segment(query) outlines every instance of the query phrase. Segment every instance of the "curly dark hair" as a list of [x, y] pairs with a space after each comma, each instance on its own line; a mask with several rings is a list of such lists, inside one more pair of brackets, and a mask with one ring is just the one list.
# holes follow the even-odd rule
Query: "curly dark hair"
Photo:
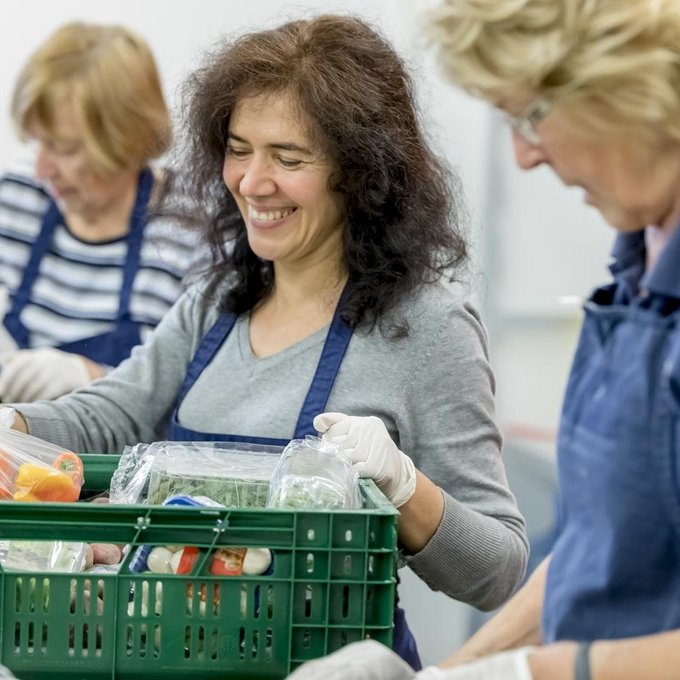
[[249, 247], [245, 225], [222, 178], [230, 117], [238, 100], [251, 96], [282, 93], [290, 96], [312, 128], [307, 132], [331, 162], [329, 190], [338, 194], [344, 207], [343, 257], [351, 285], [343, 308], [343, 318], [354, 327], [364, 323], [397, 337], [409, 332], [405, 322], [388, 314], [411, 291], [446, 274], [452, 279], [467, 257], [454, 179], [447, 167], [432, 153], [418, 125], [412, 82], [403, 63], [390, 44], [362, 20], [346, 16], [325, 15], [287, 23], [275, 29], [249, 33], [225, 45], [191, 76], [184, 89], [187, 145], [184, 156], [192, 196], [205, 208], [209, 241], [213, 255], [212, 282], [216, 286], [227, 279], [234, 282], [219, 300], [222, 311], [248, 312], [271, 293], [274, 283], [272, 262], [262, 261]]

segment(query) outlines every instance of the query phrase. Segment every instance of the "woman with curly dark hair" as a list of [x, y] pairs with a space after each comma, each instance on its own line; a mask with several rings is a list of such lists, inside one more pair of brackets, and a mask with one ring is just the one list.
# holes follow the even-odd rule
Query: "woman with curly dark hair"
[[[124, 445], [156, 439], [241, 441], [280, 444], [319, 431], [348, 452], [360, 474], [373, 479], [401, 513], [398, 528], [405, 561], [432, 587], [485, 610], [497, 607], [511, 594], [523, 576], [527, 555], [523, 520], [509, 491], [500, 456], [500, 437], [493, 419], [493, 377], [488, 363], [485, 334], [477, 314], [439, 282], [443, 274], [454, 275], [464, 264], [467, 249], [460, 232], [448, 173], [426, 145], [417, 119], [410, 79], [392, 47], [364, 22], [348, 17], [323, 16], [244, 36], [224, 46], [188, 83], [187, 133], [191, 144], [185, 158], [192, 193], [205, 210], [214, 263], [209, 283], [184, 295], [143, 350], [97, 385], [54, 403], [19, 407], [18, 427], [76, 450], [119, 451]], [[421, 664], [401, 610], [396, 611], [395, 647], [416, 669]]]

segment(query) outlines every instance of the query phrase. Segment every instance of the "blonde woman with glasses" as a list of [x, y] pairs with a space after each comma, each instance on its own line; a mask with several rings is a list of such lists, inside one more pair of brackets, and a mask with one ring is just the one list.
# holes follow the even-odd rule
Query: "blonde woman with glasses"
[[[424, 670], [417, 678], [508, 680], [674, 680], [680, 677], [680, 230], [680, 4], [675, 0], [442, 0], [429, 30], [444, 70], [454, 82], [503, 111], [510, 121], [516, 162], [524, 170], [547, 164], [567, 186], [581, 186], [587, 199], [616, 231], [610, 282], [595, 290], [585, 305], [585, 318], [564, 401], [558, 440], [561, 529], [553, 551], [506, 607], [440, 668]], [[374, 643], [362, 643], [321, 664], [300, 671], [294, 678], [409, 678], [414, 675]]]

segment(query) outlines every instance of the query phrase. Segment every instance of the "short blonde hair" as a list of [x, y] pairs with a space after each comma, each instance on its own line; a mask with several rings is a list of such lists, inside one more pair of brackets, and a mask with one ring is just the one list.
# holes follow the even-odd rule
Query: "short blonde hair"
[[76, 22], [65, 25], [52, 34], [30, 57], [20, 74], [13, 93], [11, 108], [12, 117], [21, 135], [25, 136], [28, 126], [35, 120], [49, 132], [54, 132], [54, 107], [64, 101], [71, 105], [81, 124], [85, 149], [94, 167], [104, 174], [135, 166], [141, 167], [167, 150], [171, 140], [171, 124], [155, 61], [148, 45], [142, 38], [124, 27], [95, 25]]
[[566, 113], [594, 134], [619, 132], [624, 129], [638, 128], [659, 139], [680, 141], [680, 3], [676, 0], [444, 0], [428, 19], [428, 33], [445, 73], [463, 88], [496, 104], [512, 93], [527, 93], [559, 103]]

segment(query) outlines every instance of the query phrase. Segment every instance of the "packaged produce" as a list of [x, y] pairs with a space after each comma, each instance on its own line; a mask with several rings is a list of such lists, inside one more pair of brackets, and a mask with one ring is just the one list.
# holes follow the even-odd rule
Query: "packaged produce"
[[111, 503], [137, 503], [162, 504], [171, 496], [203, 497], [223, 506], [242, 508], [265, 507], [269, 490], [269, 482], [280, 454], [281, 448], [216, 442], [158, 442], [151, 444], [142, 444], [126, 448], [111, 482]]
[[0, 500], [12, 500], [30, 502], [73, 502], [78, 500], [83, 482], [83, 465], [81, 459], [73, 452], [64, 450], [50, 443], [20, 432], [0, 427]]
[[87, 551], [87, 544], [80, 542], [54, 541], [13, 541], [6, 542], [6, 552], [2, 562], [3, 569], [17, 571], [40, 572], [75, 573], [81, 572], [86, 567]]
[[284, 450], [272, 477], [269, 497], [267, 505], [274, 508], [299, 509], [349, 509], [361, 507], [361, 498], [359, 490], [358, 476], [352, 465], [350, 458], [336, 446], [318, 437], [309, 436], [304, 439], [292, 440]]

